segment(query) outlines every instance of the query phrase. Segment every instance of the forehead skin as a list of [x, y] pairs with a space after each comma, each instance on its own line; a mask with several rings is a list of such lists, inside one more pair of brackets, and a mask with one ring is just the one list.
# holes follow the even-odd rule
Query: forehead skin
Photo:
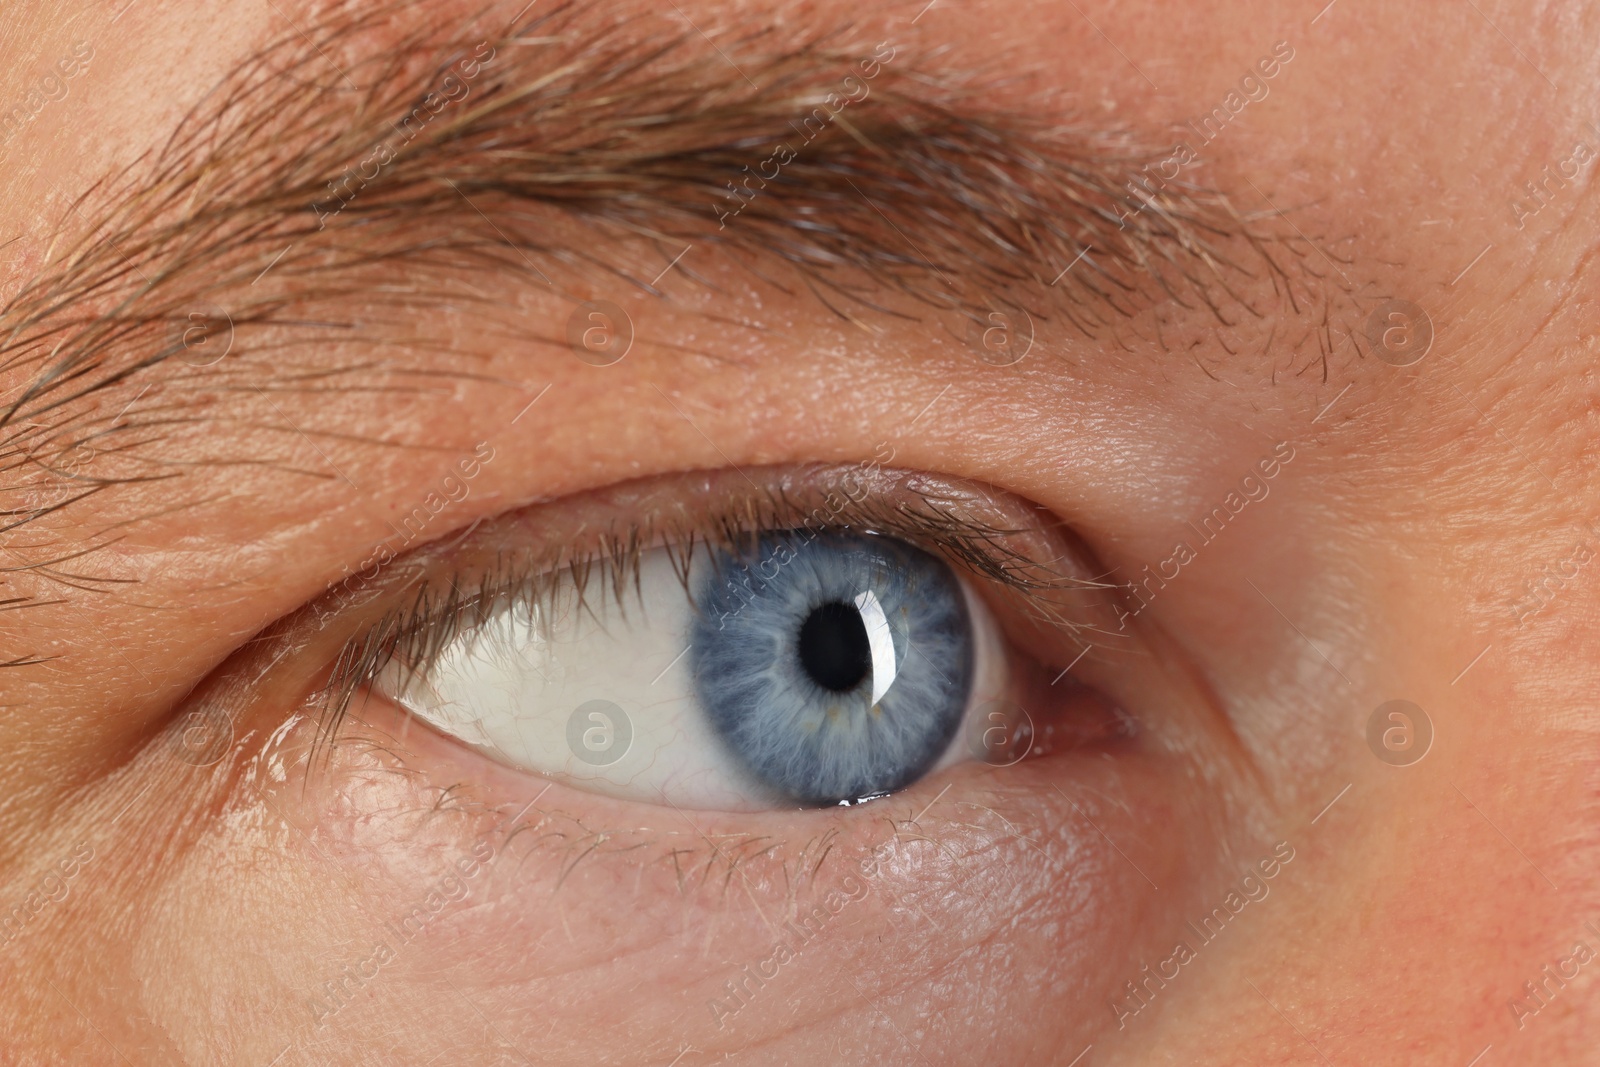
[[[1595, 535], [1594, 200], [1590, 175], [1547, 181], [1580, 141], [1600, 150], [1590, 98], [1600, 12], [1584, 5], [1375, 8], [1364, 0], [1339, 0], [1323, 12], [1232, 0], [1222, 5], [963, 2], [868, 13], [838, 4], [772, 12], [752, 5], [680, 5], [707, 33], [770, 19], [777, 33], [852, 23], [863, 41], [893, 38], [951, 70], [980, 70], [988, 101], [1050, 120], [1164, 132], [1215, 109], [1280, 39], [1295, 57], [1202, 152], [1204, 173], [1243, 213], [1275, 211], [1325, 252], [1338, 290], [1329, 361], [1259, 344], [1266, 336], [1304, 338], [1306, 320], [1279, 305], [1239, 332], [1259, 343], [1230, 353], [1216, 333], [1185, 320], [1164, 344], [1107, 346], [1060, 329], [1041, 338], [1042, 354], [1001, 375], [946, 332], [898, 328], [870, 335], [803, 300], [784, 301], [713, 252], [658, 297], [623, 296], [639, 328], [625, 386], [584, 373], [562, 346], [524, 344], [527, 320], [565, 321], [572, 303], [519, 279], [475, 278], [500, 308], [486, 317], [452, 309], [400, 329], [362, 308], [367, 327], [442, 343], [393, 346], [397, 363], [438, 368], [446, 384], [419, 394], [260, 392], [168, 443], [182, 481], [109, 490], [5, 546], [20, 560], [60, 555], [116, 529], [85, 566], [121, 584], [67, 590], [28, 570], [10, 577], [8, 594], [62, 601], [12, 614], [0, 658], [49, 661], [0, 671], [0, 760], [15, 788], [0, 808], [0, 864], [23, 893], [39, 856], [120, 805], [76, 813], [62, 805], [109, 776], [195, 685], [251, 635], [313, 598], [367, 554], [461, 452], [486, 439], [497, 449], [456, 521], [643, 475], [698, 468], [862, 459], [891, 436], [899, 464], [991, 481], [1092, 530], [1120, 563], [1167, 557], [1173, 528], [1228, 491], [1274, 441], [1292, 440], [1303, 457], [1274, 489], [1277, 520], [1212, 547], [1203, 570], [1164, 606], [1166, 631], [1181, 645], [1226, 630], [1217, 647], [1187, 649], [1222, 689], [1311, 875], [1285, 889], [1209, 985], [1177, 988], [1153, 1024], [1096, 1051], [1096, 1063], [1393, 1062], [1466, 1062], [1485, 1046], [1527, 1062], [1582, 1063], [1595, 1009], [1584, 978], [1524, 1029], [1506, 1005], [1544, 965], [1565, 956], [1595, 910], [1594, 712], [1593, 574], [1571, 581], [1557, 610], [1518, 624], [1525, 586]], [[148, 0], [125, 6], [27, 5], [0, 39], [5, 99], [20, 98], [80, 40], [94, 43], [90, 67], [2, 148], [0, 292], [9, 297], [51, 261], [50, 236], [80, 193], [162, 140], [218, 79], [266, 41], [329, 13], [286, 2], [209, 7]], [[1438, 734], [1428, 760], [1403, 771], [1375, 764], [1358, 739], [1373, 706], [1398, 696], [1429, 708]], [[1345, 337], [1388, 297], [1424, 308], [1436, 335], [1422, 363], [1394, 369]], [[672, 256], [620, 241], [614, 253], [647, 280]], [[314, 358], [350, 365], [370, 354], [333, 337]], [[259, 452], [280, 462], [257, 468], [200, 461]], [[101, 398], [108, 414], [138, 399], [133, 388]], [[515, 418], [548, 385], [534, 418]], [[261, 363], [251, 389], [274, 380]], [[136, 865], [132, 848], [107, 863]]]

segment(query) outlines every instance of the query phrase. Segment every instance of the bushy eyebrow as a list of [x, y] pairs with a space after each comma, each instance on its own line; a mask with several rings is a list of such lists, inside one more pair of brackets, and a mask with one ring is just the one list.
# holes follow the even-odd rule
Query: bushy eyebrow
[[[1130, 133], [994, 110], [984, 104], [984, 80], [933, 71], [904, 44], [859, 41], [843, 30], [777, 46], [766, 29], [724, 35], [713, 47], [694, 30], [645, 40], [624, 18], [578, 2], [557, 6], [499, 34], [445, 33], [435, 20], [397, 37], [397, 20], [418, 18], [421, 6], [408, 1], [288, 34], [242, 63], [161, 145], [128, 171], [85, 193], [74, 217], [88, 218], [49, 267], [0, 310], [0, 368], [16, 384], [0, 409], [0, 470], [58, 469], [54, 459], [81, 441], [121, 433], [89, 399], [181, 353], [185, 310], [200, 302], [226, 307], [236, 330], [315, 319], [305, 309], [349, 293], [375, 298], [363, 281], [376, 269], [508, 269], [565, 296], [569, 279], [596, 268], [653, 289], [549, 219], [574, 220], [613, 237], [656, 240], [667, 258], [689, 241], [720, 245], [781, 285], [802, 285], [846, 319], [914, 304], [979, 318], [995, 307], [1063, 318], [1089, 336], [1153, 301], [1170, 301], [1220, 318], [1238, 283], [1282, 272], [1272, 242], [1222, 197], [1150, 166], [1172, 150]], [[38, 508], [14, 507], [3, 526], [31, 521]], [[426, 299], [410, 288], [396, 301], [413, 308]]]

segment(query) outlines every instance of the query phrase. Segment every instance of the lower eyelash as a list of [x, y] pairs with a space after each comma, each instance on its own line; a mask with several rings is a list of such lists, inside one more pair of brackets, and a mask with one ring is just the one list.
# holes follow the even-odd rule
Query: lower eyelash
[[899, 493], [846, 487], [844, 474], [797, 495], [782, 487], [729, 499], [709, 520], [695, 522], [682, 515], [651, 516], [592, 534], [586, 547], [557, 546], [542, 554], [503, 553], [471, 579], [458, 571], [439, 581], [418, 580], [412, 597], [344, 645], [319, 696], [320, 714], [313, 750], [326, 754], [357, 694], [390, 665], [399, 665], [405, 681], [428, 673], [453, 640], [482, 626], [490, 615], [509, 606], [536, 624], [547, 625], [561, 610], [598, 612], [607, 605], [626, 612], [630, 589], [638, 596], [642, 553], [657, 546], [669, 548], [686, 597], [694, 603], [688, 577], [694, 554], [747, 550], [763, 531], [782, 529], [869, 533], [896, 538], [941, 555], [960, 571], [1016, 594], [1036, 619], [1065, 632], [1079, 635], [1096, 629], [1084, 613], [1075, 617], [1057, 601], [1063, 590], [1102, 594], [1114, 585], [1071, 575], [1055, 567], [1062, 554], [1044, 564], [1016, 545], [1016, 540], [1039, 530], [1003, 527], [965, 513], [963, 497], [914, 485], [899, 487]]

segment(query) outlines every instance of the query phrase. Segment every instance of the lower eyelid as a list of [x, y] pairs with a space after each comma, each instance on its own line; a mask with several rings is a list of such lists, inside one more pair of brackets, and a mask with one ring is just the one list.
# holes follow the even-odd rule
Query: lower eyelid
[[[569, 860], [589, 845], [606, 844], [605, 854], [629, 854], [628, 866], [670, 864], [672, 852], [694, 853], [694, 863], [737, 858], [748, 841], [792, 853], [820, 840], [848, 850], [854, 841], [866, 855], [868, 841], [882, 842], [883, 827], [907, 819], [938, 797], [960, 807], [978, 793], [989, 807], [1017, 804], [1025, 809], [1050, 792], [1045, 781], [1066, 780], [1070, 766], [1037, 757], [998, 766], [965, 757], [894, 795], [861, 806], [716, 812], [650, 805], [594, 793], [578, 784], [535, 778], [507, 765], [489, 762], [387, 700], [375, 697], [363, 701], [321, 770], [308, 774], [315, 721], [302, 715], [263, 741], [247, 773], [246, 787], [297, 825], [318, 827], [336, 855], [371, 856], [376, 862], [408, 862], [391, 854], [398, 847], [432, 850], [443, 840], [473, 840], [512, 830], [532, 834], [531, 851], [549, 850]], [[1079, 738], [1060, 755], [1097, 760], [1098, 748]]]
[[[523, 941], [553, 922], [551, 900], [561, 901], [574, 930], [606, 931], [608, 938], [642, 936], [640, 922], [621, 922], [618, 917], [653, 914], [670, 929], [711, 921], [755, 895], [759, 909], [781, 918], [793, 902], [830, 889], [877, 858], [885, 904], [915, 900], [969, 929], [988, 912], [986, 896], [965, 883], [997, 879], [1014, 888], [1019, 878], [1061, 878], [1071, 857], [1071, 881], [1099, 893], [1124, 882], [1129, 893], [1145, 888], [1117, 856], [1093, 859], [1102, 839], [1052, 784], [1063, 784], [1076, 796], [1084, 788], [1116, 795], [1107, 765], [1090, 749], [1066, 763], [1033, 759], [1003, 769], [972, 761], [928, 777], [900, 794], [859, 807], [802, 811], [692, 812], [607, 798], [556, 782], [537, 782], [507, 767], [489, 764], [385, 702], [372, 702], [338, 748], [327, 771], [303, 787], [298, 773], [313, 726], [307, 719], [262, 748], [253, 787], [274, 813], [315, 834], [317, 852], [304, 859], [321, 876], [330, 858], [347, 872], [341, 880], [397, 892], [401, 905], [481, 841], [498, 857], [472, 891], [473, 903], [502, 900], [453, 934], [474, 943], [473, 960], [500, 951], [505, 935]], [[1165, 886], [1169, 872], [1147, 846], [1134, 852], [1141, 868]], [[750, 935], [764, 943], [763, 927], [749, 914]], [[259, 772], [287, 764], [285, 778]], [[1103, 813], [1095, 821], [1114, 832]], [[949, 860], [969, 857], [952, 871]]]

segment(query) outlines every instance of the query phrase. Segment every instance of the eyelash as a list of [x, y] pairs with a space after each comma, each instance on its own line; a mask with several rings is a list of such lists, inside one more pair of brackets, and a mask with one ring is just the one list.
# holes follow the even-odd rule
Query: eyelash
[[409, 601], [390, 610], [343, 646], [317, 699], [318, 722], [312, 754], [327, 756], [359, 692], [392, 664], [399, 664], [406, 680], [429, 673], [455, 638], [476, 628], [508, 603], [531, 620], [552, 617], [555, 595], [566, 589], [577, 595], [571, 609], [599, 614], [589, 598], [596, 592], [624, 611], [630, 585], [637, 594], [642, 553], [657, 547], [667, 547], [687, 598], [694, 603], [687, 576], [695, 552], [734, 551], [768, 529], [808, 529], [819, 534], [849, 530], [899, 538], [942, 556], [963, 572], [1017, 596], [1033, 619], [1083, 640], [1098, 627], [1064, 609], [1056, 598], [1062, 591], [1101, 592], [1117, 588], [1111, 583], [1082, 578], [1053, 567], [1062, 557], [1041, 563], [1010, 542], [1036, 530], [1002, 527], [959, 513], [961, 497], [912, 486], [900, 490], [910, 501], [870, 488], [845, 489], [848, 473], [825, 485], [809, 487], [796, 497], [781, 489], [759, 491], [727, 501], [707, 522], [676, 516], [632, 521], [591, 536], [585, 549], [562, 545], [542, 557], [502, 553], [470, 583], [457, 571], [442, 581], [421, 580]]

